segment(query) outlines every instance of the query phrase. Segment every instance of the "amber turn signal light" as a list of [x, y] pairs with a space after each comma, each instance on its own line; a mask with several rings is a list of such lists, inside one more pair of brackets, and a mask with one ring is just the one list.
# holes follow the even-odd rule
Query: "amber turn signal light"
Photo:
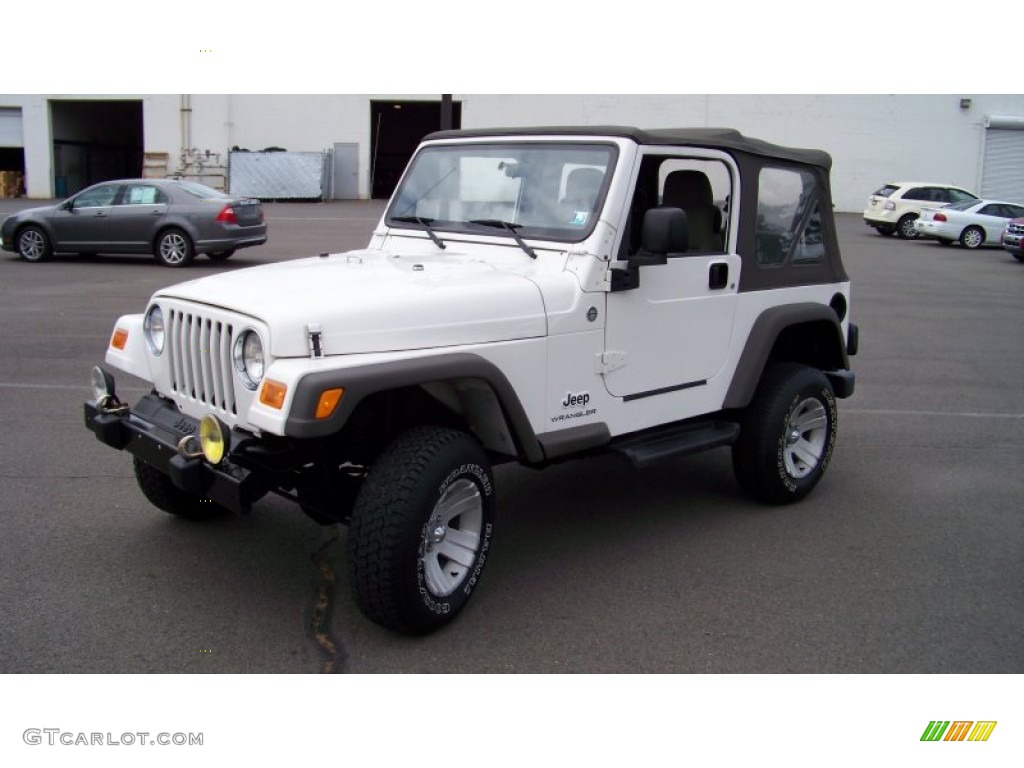
[[261, 403], [275, 409], [282, 409], [287, 391], [287, 387], [283, 384], [269, 379], [264, 381], [259, 398]]
[[344, 393], [344, 388], [334, 388], [323, 391], [319, 399], [315, 413], [315, 419], [327, 419], [333, 414]]
[[126, 345], [128, 337], [128, 332], [123, 329], [117, 328], [114, 333], [111, 340], [111, 346], [116, 349], [123, 351]]

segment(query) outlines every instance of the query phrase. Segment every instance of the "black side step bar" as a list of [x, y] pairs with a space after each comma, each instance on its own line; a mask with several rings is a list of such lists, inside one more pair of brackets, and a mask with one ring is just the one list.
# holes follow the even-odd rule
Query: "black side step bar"
[[739, 435], [740, 429], [738, 424], [731, 422], [705, 422], [649, 431], [638, 435], [633, 435], [614, 442], [609, 446], [609, 450], [618, 452], [626, 456], [636, 468], [643, 468], [661, 461], [734, 443]]

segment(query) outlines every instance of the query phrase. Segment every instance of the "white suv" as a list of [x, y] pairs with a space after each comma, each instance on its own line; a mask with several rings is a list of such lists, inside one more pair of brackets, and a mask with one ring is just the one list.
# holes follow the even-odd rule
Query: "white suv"
[[397, 631], [424, 634], [452, 620], [478, 586], [496, 531], [494, 465], [511, 461], [538, 468], [574, 457], [616, 453], [638, 467], [728, 445], [738, 483], [756, 498], [773, 505], [800, 500], [818, 484], [833, 456], [838, 428], [836, 399], [853, 395], [855, 379], [847, 357], [857, 350], [857, 330], [849, 317], [850, 283], [840, 257], [829, 189], [830, 158], [825, 152], [776, 146], [724, 129], [658, 130], [574, 127], [438, 132], [427, 137], [412, 159], [366, 249], [256, 267], [169, 287], [154, 294], [144, 313], [120, 317], [107, 347], [106, 364], [152, 382], [152, 392], [131, 406], [118, 400], [112, 374], [96, 366], [93, 399], [85, 404], [85, 424], [107, 445], [130, 453], [141, 492], [155, 507], [184, 518], [203, 519], [225, 511], [245, 511], [267, 492], [284, 496], [320, 523], [348, 523], [348, 564], [357, 602], [368, 618]]
[[901, 238], [910, 239], [918, 238], [918, 233], [912, 224], [920, 215], [923, 208], [939, 208], [951, 203], [961, 202], [979, 198], [974, 194], [954, 186], [923, 182], [894, 182], [886, 184], [869, 196], [863, 215], [866, 224], [887, 237], [897, 233]]

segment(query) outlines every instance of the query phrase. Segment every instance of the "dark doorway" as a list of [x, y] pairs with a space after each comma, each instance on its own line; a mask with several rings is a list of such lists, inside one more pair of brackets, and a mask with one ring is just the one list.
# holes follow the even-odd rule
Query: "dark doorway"
[[141, 175], [143, 155], [143, 120], [141, 100], [52, 100], [50, 104], [54, 162], [54, 192], [56, 197], [64, 197], [101, 181], [122, 178], [136, 178]]
[[[371, 101], [371, 197], [376, 200], [389, 198], [414, 151], [423, 137], [441, 128], [442, 102], [438, 101]], [[452, 128], [457, 129], [461, 127], [461, 102], [452, 101]]]

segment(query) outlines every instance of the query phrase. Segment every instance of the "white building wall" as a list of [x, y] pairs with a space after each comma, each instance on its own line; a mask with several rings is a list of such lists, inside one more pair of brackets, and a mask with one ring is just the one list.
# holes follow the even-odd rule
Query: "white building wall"
[[[648, 128], [671, 127], [733, 127], [749, 135], [782, 144], [822, 149], [833, 156], [833, 197], [838, 211], [861, 211], [868, 194], [885, 182], [899, 180], [928, 180], [952, 183], [980, 192], [986, 117], [993, 115], [1024, 116], [1023, 95], [468, 95], [455, 94], [454, 99], [462, 103], [462, 127], [576, 124], [587, 125], [616, 124]], [[220, 153], [223, 161], [232, 145], [256, 151], [274, 145], [295, 151], [318, 151], [331, 148], [335, 142], [359, 143], [359, 195], [369, 195], [370, 137], [370, 100], [440, 99], [440, 95], [193, 95], [187, 98], [192, 110], [183, 112], [183, 96], [172, 94], [142, 96], [146, 152], [167, 152], [174, 170], [185, 144], [197, 149]], [[23, 113], [28, 196], [48, 197], [53, 195], [52, 142], [48, 104], [49, 98], [102, 99], [110, 96], [0, 95], [0, 106], [20, 107]], [[971, 108], [960, 109], [961, 98], [971, 98]]]

